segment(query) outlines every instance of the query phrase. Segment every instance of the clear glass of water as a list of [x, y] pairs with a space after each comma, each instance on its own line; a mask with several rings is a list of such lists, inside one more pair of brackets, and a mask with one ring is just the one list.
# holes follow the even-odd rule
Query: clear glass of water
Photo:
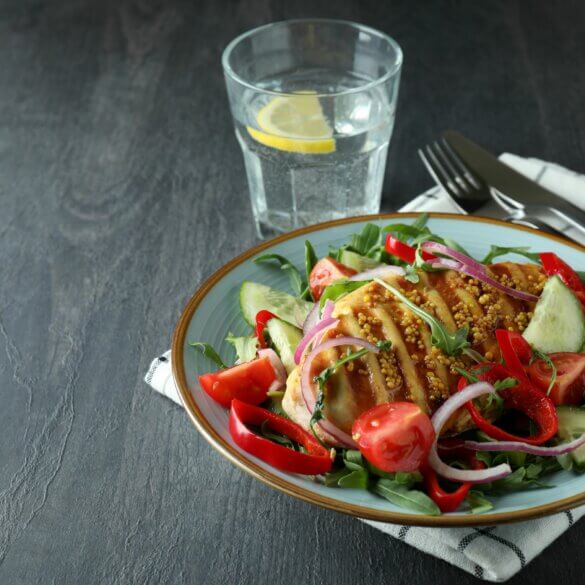
[[262, 237], [318, 222], [379, 211], [387, 152], [393, 128], [402, 61], [402, 50], [392, 38], [371, 28], [345, 21], [312, 19], [280, 22], [266, 25], [250, 31], [233, 40], [225, 49], [222, 60], [236, 135], [243, 152], [252, 206], [258, 233]]

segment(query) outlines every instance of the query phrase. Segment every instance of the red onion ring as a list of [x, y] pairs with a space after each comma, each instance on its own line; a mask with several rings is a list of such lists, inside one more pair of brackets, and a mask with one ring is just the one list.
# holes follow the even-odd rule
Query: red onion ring
[[551, 447], [538, 446], [516, 441], [477, 442], [475, 441], [465, 441], [465, 447], [478, 451], [521, 451], [529, 454], [541, 456], [556, 456], [565, 454], [571, 452], [585, 444], [585, 433], [578, 438], [570, 442]]
[[323, 332], [331, 327], [336, 326], [339, 322], [339, 320], [332, 317], [322, 319], [304, 335], [296, 349], [294, 355], [294, 360], [297, 366], [300, 362], [303, 354], [310, 343], [319, 333]]
[[455, 260], [444, 258], [436, 258], [431, 264], [431, 268], [442, 268], [447, 269], [458, 270], [462, 265], [461, 263]]
[[429, 454], [429, 463], [435, 472], [449, 480], [458, 482], [481, 483], [488, 483], [507, 476], [513, 471], [508, 464], [501, 464], [494, 467], [481, 470], [467, 470], [457, 469], [446, 464], [439, 457], [437, 449], [437, 441], [443, 427], [453, 413], [463, 406], [467, 402], [485, 394], [495, 393], [494, 387], [486, 382], [479, 382], [470, 385], [453, 395], [436, 411], [431, 420], [435, 429], [436, 437]]
[[370, 280], [376, 277], [382, 277], [390, 275], [404, 275], [405, 272], [403, 268], [399, 266], [388, 265], [384, 265], [384, 264], [373, 268], [359, 273], [352, 276], [347, 280], [352, 281]]
[[454, 270], [463, 273], [507, 294], [518, 299], [528, 301], [535, 302], [538, 300], [538, 296], [515, 289], [504, 285], [490, 276], [487, 272], [486, 266], [467, 256], [453, 249], [438, 243], [429, 241], [421, 243], [421, 249], [425, 251], [439, 253], [452, 257], [450, 258], [439, 258], [432, 262], [431, 266], [434, 268], [445, 268]]
[[426, 241], [420, 244], [423, 251], [438, 253], [449, 257], [462, 264], [481, 271], [485, 270], [485, 265], [484, 265], [472, 258], [454, 249], [439, 243], [430, 241]]
[[287, 375], [286, 370], [281, 360], [274, 350], [270, 348], [258, 350], [258, 357], [261, 358], [268, 357], [275, 372], [276, 378], [269, 387], [268, 391], [270, 392], [278, 390], [286, 384]]
[[[322, 314], [321, 318], [322, 320], [331, 318], [334, 310], [335, 306], [334, 302], [328, 299], [325, 303]], [[329, 328], [329, 327], [322, 330], [320, 334], [316, 335], [313, 341], [313, 347], [317, 346], [321, 341], [325, 333]]]
[[322, 313], [321, 318], [323, 319], [327, 319], [331, 317], [332, 317], [333, 311], [335, 306], [334, 302], [329, 299], [325, 302]]
[[[370, 350], [374, 353], [378, 353], [380, 351], [378, 347], [362, 339], [354, 337], [345, 336], [329, 339], [312, 349], [306, 358], [301, 371], [301, 392], [306, 406], [310, 414], [314, 412], [316, 401], [312, 388], [313, 383], [310, 376], [311, 365], [316, 356], [322, 352], [335, 347], [346, 345], [352, 345]], [[323, 419], [316, 424], [324, 431], [343, 447], [354, 449], [358, 449], [357, 443], [353, 440], [351, 436], [343, 431], [326, 419]]]

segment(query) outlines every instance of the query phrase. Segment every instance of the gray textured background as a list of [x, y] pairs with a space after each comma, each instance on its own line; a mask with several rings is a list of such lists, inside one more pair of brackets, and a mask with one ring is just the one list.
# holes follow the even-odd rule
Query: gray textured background
[[[219, 63], [221, 49], [236, 34], [263, 22], [301, 16], [334, 16], [360, 21], [388, 31], [402, 44], [406, 57], [397, 121], [385, 183], [383, 210], [394, 209], [431, 184], [414, 152], [446, 127], [455, 127], [493, 149], [543, 157], [585, 172], [585, 5], [581, 2], [444, 2], [319, 0], [194, 2], [56, 0], [3, 0], [0, 4], [0, 540], [0, 584], [154, 583], [268, 584], [309, 583], [475, 583], [474, 578], [384, 536], [353, 519], [315, 508], [273, 491], [238, 471], [207, 446], [178, 407], [151, 392], [141, 380], [151, 358], [169, 346], [169, 337], [180, 310], [199, 282], [231, 257], [255, 243], [241, 159], [231, 126]], [[585, 523], [567, 533], [511, 583], [582, 582]]]

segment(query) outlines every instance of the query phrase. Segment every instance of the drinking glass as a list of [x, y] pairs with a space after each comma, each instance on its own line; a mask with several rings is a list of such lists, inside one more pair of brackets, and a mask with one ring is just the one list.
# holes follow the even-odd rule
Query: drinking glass
[[253, 212], [259, 237], [330, 219], [378, 212], [388, 148], [393, 128], [402, 61], [402, 51], [394, 40], [381, 32], [359, 24], [334, 20], [304, 19], [267, 24], [235, 38], [224, 50], [222, 61], [236, 135], [243, 152]]

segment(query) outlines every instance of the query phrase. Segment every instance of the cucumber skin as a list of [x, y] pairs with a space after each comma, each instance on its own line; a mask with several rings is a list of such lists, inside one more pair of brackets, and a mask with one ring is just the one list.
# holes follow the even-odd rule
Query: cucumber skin
[[280, 319], [272, 319], [268, 321], [267, 328], [268, 333], [273, 344], [279, 355], [288, 374], [297, 366], [294, 362], [294, 353], [302, 338], [302, 331], [298, 328]]
[[342, 250], [339, 261], [346, 266], [355, 270], [359, 273], [375, 267], [379, 265], [379, 262], [348, 250]]
[[[250, 285], [257, 286], [259, 285], [278, 292], [278, 293], [289, 296], [293, 300], [304, 314], [305, 319], [312, 307], [312, 303], [296, 298], [289, 294], [260, 283], [256, 283], [252, 281], [243, 281], [240, 287], [239, 294], [239, 302], [241, 314], [248, 325], [255, 328], [255, 314], [251, 316], [245, 307], [246, 304], [243, 299], [246, 287]], [[266, 308], [280, 317], [275, 309], [271, 307], [260, 307], [259, 310]], [[290, 323], [295, 326], [300, 325], [296, 320], [295, 323]], [[285, 319], [281, 319], [288, 323], [289, 321]]]

